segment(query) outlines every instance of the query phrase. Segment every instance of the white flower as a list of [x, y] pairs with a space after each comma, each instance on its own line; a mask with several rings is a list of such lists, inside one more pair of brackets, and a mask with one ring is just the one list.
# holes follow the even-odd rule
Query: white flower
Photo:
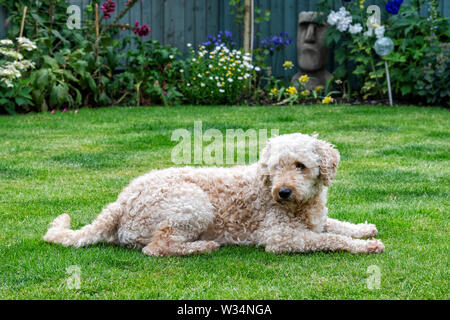
[[31, 41], [27, 38], [23, 37], [19, 37], [18, 39], [17, 37], [18, 44], [19, 42], [19, 47], [24, 49], [28, 51], [31, 51], [37, 49], [37, 47], [35, 43]]
[[179, 72], [181, 73], [184, 73], [184, 70], [182, 69], [181, 68]]
[[232, 78], [228, 78], [228, 82], [232, 83], [234, 80]]
[[328, 16], [327, 21], [328, 24], [332, 26], [336, 25], [339, 19], [339, 17], [336, 12], [332, 10]]
[[220, 89], [219, 88], [219, 92], [224, 93], [225, 91], [226, 90]]
[[202, 75], [200, 74], [196, 75], [200, 78], [202, 78]]
[[9, 46], [13, 45], [13, 41], [12, 41], [8, 39], [3, 39], [5, 40], [0, 40], [0, 44], [2, 45]]
[[205, 87], [205, 84], [203, 83], [201, 83], [201, 87]]
[[261, 71], [261, 68], [259, 67], [255, 67], [255, 71], [257, 72]]
[[385, 28], [384, 26], [380, 26], [375, 29], [375, 34], [377, 38], [378, 39], [382, 38], [383, 36], [384, 38]]
[[172, 60], [175, 58], [173, 57], [175, 56], [171, 55], [168, 57]]
[[351, 13], [344, 8], [346, 7], [341, 7], [338, 12], [336, 12], [332, 10], [328, 16], [327, 19], [328, 24], [333, 26], [336, 25], [336, 28], [341, 32], [343, 32], [347, 30], [352, 22], [352, 16], [349, 14]]
[[191, 43], [187, 43], [187, 47], [190, 48], [192, 47], [192, 44]]
[[209, 80], [214, 80], [212, 76], [211, 77], [210, 75]]
[[14, 50], [9, 49], [5, 49], [0, 47], [0, 54], [1, 54], [8, 57], [12, 58], [16, 60], [21, 60], [23, 59], [23, 55]]
[[352, 17], [350, 16], [346, 17], [344, 17], [339, 21], [337, 25], [337, 29], [342, 32], [347, 31], [347, 30], [352, 22]]
[[358, 23], [354, 25], [350, 25], [349, 28], [349, 32], [352, 34], [356, 34], [360, 33], [363, 29], [360, 23]]
[[189, 83], [187, 83], [187, 87], [190, 87], [192, 85]]

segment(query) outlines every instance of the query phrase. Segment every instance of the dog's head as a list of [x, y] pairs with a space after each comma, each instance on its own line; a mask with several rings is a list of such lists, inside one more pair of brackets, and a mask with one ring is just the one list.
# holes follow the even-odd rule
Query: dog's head
[[309, 200], [321, 189], [320, 186], [330, 187], [332, 181], [335, 177], [340, 158], [339, 152], [328, 143], [315, 137], [298, 133], [296, 134], [282, 135], [269, 140], [266, 146], [261, 153], [258, 165], [258, 174], [264, 185], [269, 188], [274, 200], [281, 204], [296, 203], [302, 203]]

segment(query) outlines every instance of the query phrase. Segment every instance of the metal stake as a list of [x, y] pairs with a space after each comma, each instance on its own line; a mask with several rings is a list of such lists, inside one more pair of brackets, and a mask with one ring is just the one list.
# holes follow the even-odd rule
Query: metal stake
[[389, 71], [388, 64], [386, 60], [385, 61], [386, 74], [387, 78], [388, 90], [390, 106], [392, 107], [393, 105], [393, 101], [391, 87]]

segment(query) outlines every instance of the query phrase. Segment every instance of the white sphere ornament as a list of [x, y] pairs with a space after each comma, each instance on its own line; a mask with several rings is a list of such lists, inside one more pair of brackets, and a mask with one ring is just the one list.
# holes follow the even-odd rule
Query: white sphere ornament
[[393, 51], [394, 47], [394, 44], [392, 40], [388, 37], [382, 37], [375, 42], [375, 50], [377, 54], [383, 57], [389, 54]]

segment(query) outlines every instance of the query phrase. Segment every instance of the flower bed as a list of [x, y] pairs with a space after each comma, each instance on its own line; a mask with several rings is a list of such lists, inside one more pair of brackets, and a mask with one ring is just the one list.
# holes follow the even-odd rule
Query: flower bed
[[[62, 0], [44, 3], [30, 9], [23, 33], [30, 38], [20, 37], [16, 45], [13, 40], [17, 41], [24, 3], [15, 4], [2, 0], [9, 9], [11, 24], [9, 38], [0, 41], [0, 113], [78, 109], [83, 106], [210, 104], [266, 104], [285, 105], [318, 103], [327, 104], [339, 103], [372, 104], [386, 103], [387, 90], [384, 60], [375, 54], [373, 42], [385, 36], [392, 38], [395, 45], [394, 52], [385, 57], [390, 67], [393, 92], [397, 102], [448, 105], [450, 90], [448, 86], [450, 74], [449, 59], [449, 22], [438, 14], [436, 0], [429, 1], [429, 17], [422, 17], [419, 13], [423, 0], [413, 1], [407, 5], [400, 0], [388, 1], [382, 11], [381, 19], [369, 15], [364, 0], [344, 1], [344, 6], [335, 11], [330, 0], [319, 0], [320, 18], [330, 26], [325, 42], [334, 49], [335, 68], [333, 77], [326, 85], [307, 90], [306, 84], [311, 80], [303, 76], [296, 84], [272, 77], [267, 60], [276, 52], [294, 49], [292, 37], [285, 33], [264, 37], [250, 55], [244, 53], [236, 44], [233, 34], [226, 30], [208, 36], [199, 48], [190, 47], [190, 57], [183, 56], [179, 50], [148, 39], [150, 27], [137, 21], [132, 25], [122, 25], [118, 22], [138, 1], [128, 0], [124, 9], [112, 18], [117, 9], [116, 1], [104, 1], [98, 8], [98, 19], [94, 5], [85, 9], [85, 20], [80, 30], [69, 30], [65, 24], [68, 4]], [[297, 67], [291, 61], [286, 61], [283, 66], [287, 70]], [[120, 40], [116, 35], [127, 30], [129, 34]], [[53, 13], [53, 19], [41, 14], [48, 11]], [[269, 12], [261, 22], [270, 18]]]

